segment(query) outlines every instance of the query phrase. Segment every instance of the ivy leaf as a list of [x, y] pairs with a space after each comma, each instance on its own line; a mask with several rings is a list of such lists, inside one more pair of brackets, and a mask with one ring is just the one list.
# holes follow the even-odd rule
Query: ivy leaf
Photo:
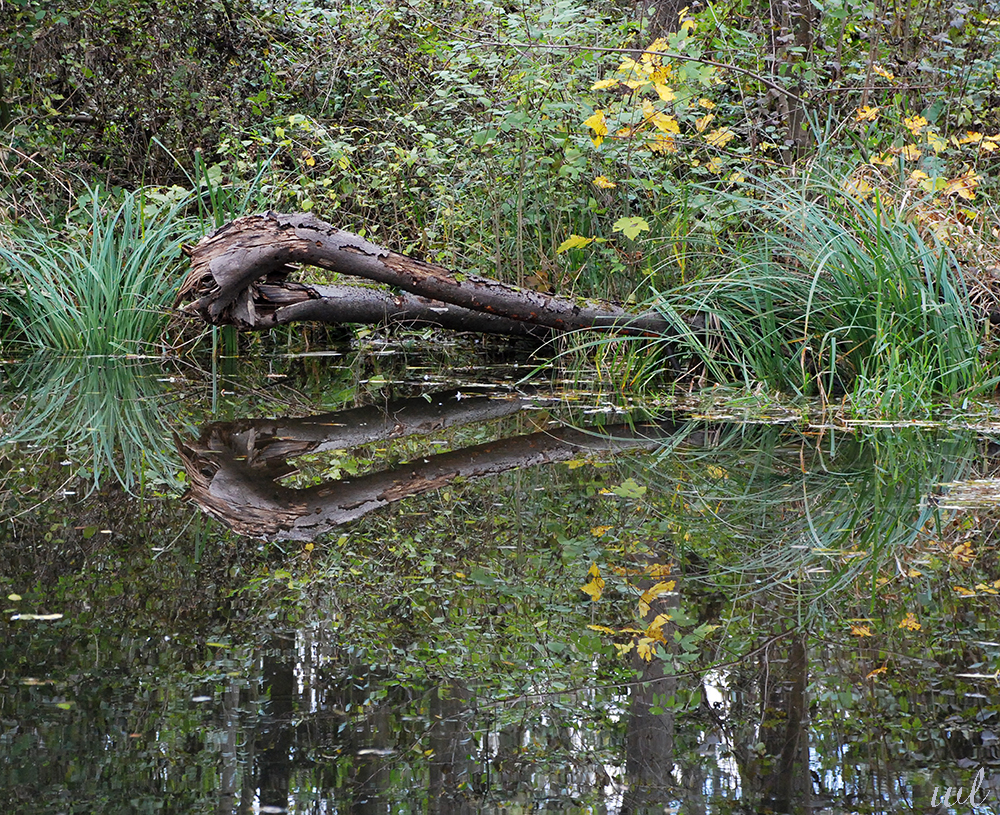
[[634, 216], [621, 218], [614, 223], [613, 228], [613, 232], [622, 232], [628, 238], [633, 240], [642, 232], [651, 230], [648, 223], [643, 217]]

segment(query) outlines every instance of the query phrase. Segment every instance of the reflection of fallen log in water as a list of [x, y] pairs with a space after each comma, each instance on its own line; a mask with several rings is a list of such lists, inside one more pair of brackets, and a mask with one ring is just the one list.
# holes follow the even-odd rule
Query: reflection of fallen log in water
[[518, 412], [528, 404], [520, 399], [459, 398], [460, 393], [435, 394], [430, 401], [420, 398], [301, 419], [239, 421], [206, 425], [198, 441], [176, 439], [190, 482], [187, 497], [240, 534], [271, 539], [310, 540], [328, 530], [401, 499], [443, 487], [458, 478], [478, 478], [520, 468], [597, 453], [656, 447], [682, 426], [672, 422], [576, 429], [566, 428], [514, 437], [423, 458], [380, 472], [299, 489], [284, 487], [277, 480], [296, 471], [287, 459], [304, 454], [352, 447], [382, 439], [432, 432], [445, 427], [488, 421]]

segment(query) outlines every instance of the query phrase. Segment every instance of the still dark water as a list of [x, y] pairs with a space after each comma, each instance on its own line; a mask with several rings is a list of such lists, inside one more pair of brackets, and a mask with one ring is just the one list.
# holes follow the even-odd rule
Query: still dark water
[[[947, 812], [1000, 812], [1000, 668], [997, 444], [999, 407], [923, 424], [864, 425], [787, 409], [686, 398], [681, 407], [629, 404], [594, 391], [594, 372], [542, 371], [518, 354], [453, 343], [422, 353], [414, 345], [369, 343], [357, 351], [308, 355], [251, 354], [211, 370], [108, 359], [7, 362], [2, 379], [0, 470], [0, 798], [13, 813], [394, 813], [933, 812], [946, 786], [954, 787]], [[981, 768], [975, 808], [965, 802]]]

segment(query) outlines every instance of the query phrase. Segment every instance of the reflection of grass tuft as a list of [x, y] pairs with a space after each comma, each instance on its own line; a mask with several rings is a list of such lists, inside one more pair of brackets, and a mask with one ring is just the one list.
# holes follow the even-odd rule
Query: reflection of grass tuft
[[149, 354], [163, 328], [175, 286], [176, 263], [180, 259], [182, 242], [193, 239], [192, 226], [173, 209], [155, 217], [146, 217], [142, 193], [126, 193], [117, 209], [108, 210], [96, 191], [90, 197], [86, 232], [79, 237], [68, 238], [28, 228], [0, 247], [0, 260], [8, 268], [0, 270], [9, 288], [0, 289], [0, 310], [11, 316], [8, 333], [27, 348], [46, 349], [97, 355]]
[[630, 344], [620, 359], [626, 381], [650, 383], [680, 363], [691, 361], [716, 382], [760, 385], [792, 395], [816, 394], [828, 399], [858, 390], [856, 402], [879, 412], [898, 413], [929, 407], [933, 398], [983, 387], [988, 371], [978, 351], [981, 337], [956, 258], [946, 245], [927, 239], [913, 222], [911, 208], [875, 194], [854, 197], [829, 178], [816, 173], [803, 179], [770, 179], [733, 193], [713, 193], [727, 223], [741, 224], [729, 240], [704, 258], [706, 271], [657, 296], [653, 304], [676, 325], [678, 337]]

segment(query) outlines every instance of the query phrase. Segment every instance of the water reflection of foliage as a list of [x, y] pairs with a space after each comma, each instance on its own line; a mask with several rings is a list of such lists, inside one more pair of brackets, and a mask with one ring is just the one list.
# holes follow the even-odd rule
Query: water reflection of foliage
[[111, 357], [38, 357], [10, 365], [6, 371], [4, 388], [13, 394], [10, 424], [0, 440], [6, 445], [21, 445], [20, 456], [30, 460], [32, 450], [61, 449], [76, 468], [72, 473], [97, 488], [110, 478], [130, 491], [142, 485], [161, 484], [176, 486], [176, 463], [173, 459], [168, 428], [185, 422], [178, 395], [168, 390], [172, 376], [162, 365]]
[[709, 582], [743, 585], [745, 593], [771, 593], [781, 586], [795, 596], [817, 596], [840, 590], [863, 574], [874, 580], [879, 568], [914, 544], [920, 535], [940, 530], [948, 517], [930, 497], [938, 484], [962, 478], [974, 465], [977, 438], [972, 433], [956, 434], [945, 429], [907, 428], [817, 428], [804, 431], [761, 425], [734, 426], [708, 448], [678, 448], [657, 467], [658, 492], [672, 497], [668, 504], [658, 504], [658, 510], [683, 540], [680, 550], [690, 550], [711, 564]]

